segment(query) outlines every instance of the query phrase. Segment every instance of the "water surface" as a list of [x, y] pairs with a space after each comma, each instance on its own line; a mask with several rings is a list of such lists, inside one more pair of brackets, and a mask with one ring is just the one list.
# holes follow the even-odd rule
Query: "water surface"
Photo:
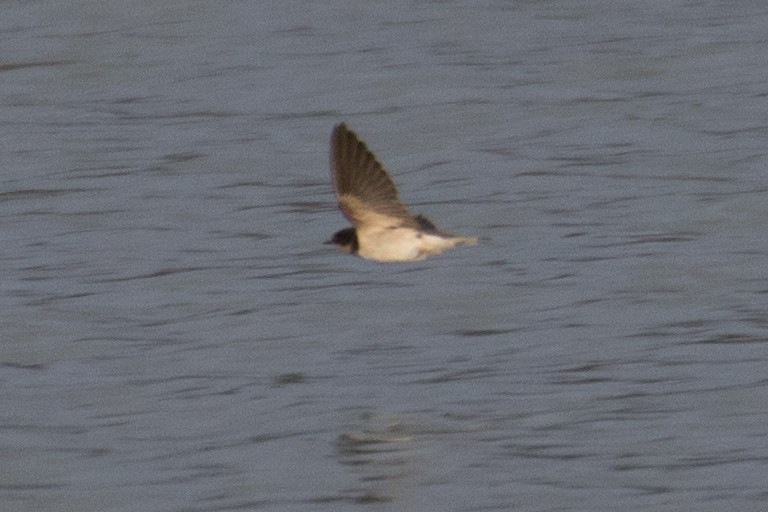
[[[1, 260], [4, 271], [0, 293], [0, 509], [16, 511], [409, 510], [432, 511], [763, 511], [768, 500], [767, 258], [766, 89], [768, 11], [759, 2], [405, 2], [230, 2], [4, 2], [0, 7]], [[365, 139], [394, 176], [404, 200], [448, 231], [485, 238], [482, 244], [413, 264], [383, 265], [348, 257], [321, 243], [346, 224], [335, 205], [327, 167], [329, 130], [344, 120]]]

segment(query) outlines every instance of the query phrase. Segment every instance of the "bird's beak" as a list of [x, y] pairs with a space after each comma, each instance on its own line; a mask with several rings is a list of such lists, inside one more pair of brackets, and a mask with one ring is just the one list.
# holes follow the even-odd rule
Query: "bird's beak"
[[325, 245], [330, 245], [334, 244], [333, 240], [328, 240], [322, 243]]

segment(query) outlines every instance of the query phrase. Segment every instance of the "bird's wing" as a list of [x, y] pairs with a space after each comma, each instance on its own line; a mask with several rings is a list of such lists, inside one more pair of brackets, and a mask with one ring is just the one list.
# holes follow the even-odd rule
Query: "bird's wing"
[[343, 213], [355, 227], [396, 225], [415, 228], [419, 228], [419, 222], [413, 217], [404, 204], [400, 202], [395, 185], [388, 174], [363, 142], [344, 123], [334, 126], [331, 138], [331, 169], [338, 203]]

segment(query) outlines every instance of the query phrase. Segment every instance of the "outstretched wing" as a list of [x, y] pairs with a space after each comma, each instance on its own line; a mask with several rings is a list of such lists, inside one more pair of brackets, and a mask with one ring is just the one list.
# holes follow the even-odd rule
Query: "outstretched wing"
[[365, 144], [344, 123], [334, 126], [331, 138], [331, 170], [338, 203], [343, 213], [355, 227], [396, 225], [416, 228], [420, 227], [419, 223], [410, 213], [405, 205], [400, 202], [395, 185], [388, 174]]

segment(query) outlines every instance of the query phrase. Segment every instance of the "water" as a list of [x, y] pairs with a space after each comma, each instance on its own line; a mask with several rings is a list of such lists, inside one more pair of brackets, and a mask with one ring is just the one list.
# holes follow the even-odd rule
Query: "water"
[[[766, 88], [768, 11], [760, 2], [333, 2], [4, 2], [0, 7], [1, 283], [0, 329], [0, 509], [11, 511], [413, 510], [430, 511], [763, 511], [768, 500], [767, 266]], [[477, 248], [460, 248], [425, 262], [385, 266], [346, 256], [320, 243], [346, 224], [335, 206], [327, 167], [329, 130], [343, 119], [365, 139], [395, 177], [405, 201], [449, 232], [485, 237]]]

